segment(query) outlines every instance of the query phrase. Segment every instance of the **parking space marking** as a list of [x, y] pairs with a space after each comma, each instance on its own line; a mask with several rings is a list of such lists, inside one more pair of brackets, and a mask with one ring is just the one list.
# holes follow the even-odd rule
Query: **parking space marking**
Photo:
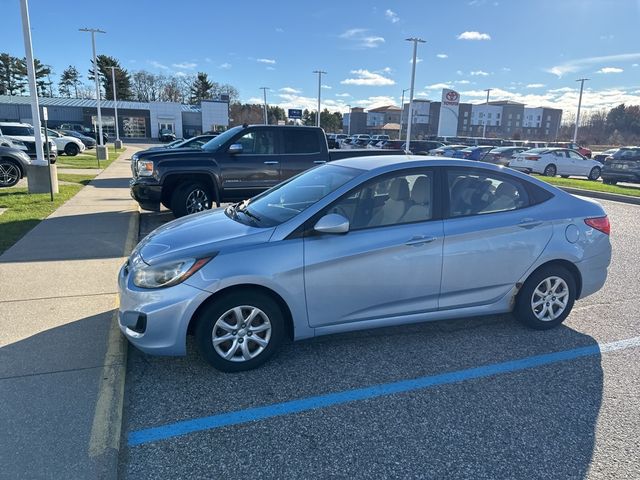
[[640, 347], [640, 336], [599, 345], [599, 344], [556, 352], [532, 356], [510, 361], [412, 379], [294, 400], [270, 405], [204, 417], [131, 432], [128, 436], [128, 446], [135, 446], [185, 435], [191, 433], [261, 420], [363, 400], [419, 390], [507, 373], [515, 372], [542, 366], [631, 348]]

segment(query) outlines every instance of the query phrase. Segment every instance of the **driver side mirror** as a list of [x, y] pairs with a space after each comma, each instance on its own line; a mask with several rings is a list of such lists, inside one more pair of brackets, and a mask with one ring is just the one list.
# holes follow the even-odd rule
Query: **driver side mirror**
[[237, 143], [236, 144], [232, 144], [228, 149], [228, 153], [231, 154], [237, 154], [242, 153], [243, 149], [243, 147], [241, 144]]
[[348, 233], [349, 229], [349, 220], [340, 214], [334, 213], [330, 213], [320, 218], [314, 227], [315, 231], [320, 233], [335, 234], [341, 234]]

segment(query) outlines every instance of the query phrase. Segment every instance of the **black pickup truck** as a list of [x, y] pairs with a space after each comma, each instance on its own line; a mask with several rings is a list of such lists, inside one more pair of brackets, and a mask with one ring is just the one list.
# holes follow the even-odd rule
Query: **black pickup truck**
[[329, 151], [323, 129], [316, 127], [252, 125], [235, 127], [212, 139], [200, 149], [178, 148], [145, 153], [139, 158], [133, 155], [131, 165], [133, 177], [130, 183], [131, 194], [144, 210], [158, 211], [161, 204], [170, 209], [178, 217], [208, 209], [223, 202], [239, 201], [256, 195], [273, 186], [307, 169], [329, 161], [358, 156], [401, 154], [402, 150], [359, 150]]

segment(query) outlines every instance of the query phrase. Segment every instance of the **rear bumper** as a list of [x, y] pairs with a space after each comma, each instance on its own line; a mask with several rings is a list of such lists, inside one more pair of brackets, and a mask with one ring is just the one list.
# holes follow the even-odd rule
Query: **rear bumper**
[[602, 178], [607, 180], [611, 180], [623, 182], [640, 183], [640, 171], [628, 171], [615, 169], [603, 169], [601, 173]]
[[130, 193], [133, 199], [137, 201], [142, 209], [152, 211], [159, 211], [162, 191], [162, 187], [159, 185], [151, 185], [139, 182], [133, 178], [130, 182]]

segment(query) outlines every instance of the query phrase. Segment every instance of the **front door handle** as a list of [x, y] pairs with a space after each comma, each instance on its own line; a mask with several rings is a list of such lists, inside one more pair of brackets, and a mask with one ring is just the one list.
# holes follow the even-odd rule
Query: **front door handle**
[[264, 161], [264, 164], [269, 165], [275, 165], [280, 163], [277, 161]]
[[413, 246], [417, 246], [434, 242], [437, 238], [433, 236], [413, 236], [409, 241], [405, 242], [405, 245]]
[[533, 228], [542, 224], [544, 222], [537, 220], [532, 219], [534, 218], [526, 218], [521, 220], [518, 224], [519, 227], [529, 229], [529, 228]]
[[323, 164], [327, 162], [323, 160], [322, 160], [317, 160], [312, 163], [317, 164]]

